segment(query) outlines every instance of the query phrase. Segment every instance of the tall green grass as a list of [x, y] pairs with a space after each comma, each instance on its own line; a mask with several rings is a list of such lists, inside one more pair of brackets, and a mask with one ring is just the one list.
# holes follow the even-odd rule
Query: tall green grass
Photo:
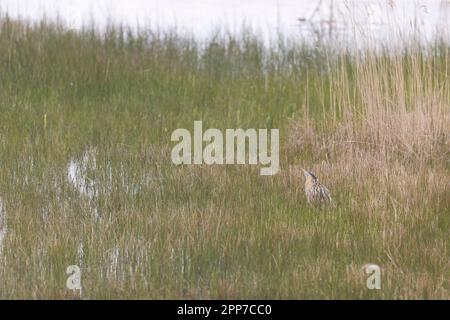
[[[179, 36], [176, 32], [130, 32], [125, 28], [111, 26], [103, 34], [90, 27], [76, 32], [56, 23], [43, 21], [33, 25], [3, 17], [0, 21], [0, 197], [3, 209], [0, 227], [4, 232], [0, 262], [0, 298], [74, 298], [66, 286], [66, 267], [75, 264], [82, 268], [83, 298], [291, 298], [450, 299], [449, 231], [450, 223], [450, 127], [449, 44], [441, 40], [423, 47], [411, 42], [402, 48], [368, 49], [358, 52], [281, 39], [269, 47], [250, 32], [235, 37], [221, 32], [206, 42]], [[256, 166], [174, 166], [170, 159], [172, 131], [177, 128], [193, 129], [193, 120], [203, 120], [204, 128], [280, 128], [280, 174], [262, 178]], [[312, 168], [334, 196], [337, 208], [321, 210], [307, 206], [300, 167]], [[382, 290], [368, 290], [363, 265], [373, 262], [382, 268]]]

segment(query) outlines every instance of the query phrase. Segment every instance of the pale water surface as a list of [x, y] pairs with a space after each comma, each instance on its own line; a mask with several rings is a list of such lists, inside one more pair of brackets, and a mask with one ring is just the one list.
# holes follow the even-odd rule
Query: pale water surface
[[430, 39], [439, 30], [439, 34], [447, 36], [450, 1], [446, 0], [298, 0], [196, 0], [77, 0], [1, 0], [0, 10], [12, 17], [20, 17], [32, 20], [37, 20], [44, 16], [51, 19], [59, 18], [71, 27], [77, 29], [93, 21], [99, 28], [103, 28], [110, 22], [126, 25], [133, 29], [140, 28], [157, 27], [163, 30], [176, 27], [177, 32], [190, 34], [204, 39], [219, 27], [234, 32], [239, 32], [243, 25], [249, 26], [266, 40], [274, 39], [278, 32], [288, 36], [306, 35], [307, 37], [326, 36], [334, 37], [345, 35], [345, 40], [360, 41], [369, 38], [378, 41], [390, 41], [392, 35], [400, 33], [404, 35], [419, 34], [422, 39]]

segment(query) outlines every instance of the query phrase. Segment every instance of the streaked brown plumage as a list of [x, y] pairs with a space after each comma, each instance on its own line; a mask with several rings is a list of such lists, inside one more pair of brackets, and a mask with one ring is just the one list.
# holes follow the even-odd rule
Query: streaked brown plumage
[[307, 199], [308, 203], [314, 205], [326, 205], [332, 203], [331, 193], [326, 187], [319, 182], [317, 177], [311, 172], [302, 169], [304, 173], [305, 177], [305, 192]]

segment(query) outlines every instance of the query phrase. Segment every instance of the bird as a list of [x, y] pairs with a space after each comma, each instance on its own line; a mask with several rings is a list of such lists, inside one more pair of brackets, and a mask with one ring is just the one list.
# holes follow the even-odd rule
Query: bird
[[302, 168], [305, 178], [305, 192], [308, 203], [312, 205], [318, 205], [322, 206], [327, 205], [332, 203], [331, 193], [325, 186], [321, 184], [315, 174]]

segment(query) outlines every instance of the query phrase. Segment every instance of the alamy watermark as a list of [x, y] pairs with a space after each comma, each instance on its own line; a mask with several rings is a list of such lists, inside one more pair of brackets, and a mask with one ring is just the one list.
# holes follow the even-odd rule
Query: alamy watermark
[[78, 291], [80, 296], [81, 296], [82, 291], [81, 282], [81, 270], [79, 266], [75, 265], [71, 265], [67, 267], [66, 272], [69, 276], [66, 281], [66, 285], [67, 289], [72, 290], [75, 292]]
[[[172, 149], [171, 159], [174, 164], [246, 164], [255, 165], [259, 163], [264, 166], [260, 170], [260, 175], [275, 175], [279, 170], [279, 129], [270, 129], [270, 135], [268, 129], [226, 129], [224, 134], [218, 129], [210, 128], [203, 132], [203, 126], [202, 121], [194, 121], [194, 133], [192, 138], [190, 131], [182, 128], [174, 130], [171, 136], [171, 141], [178, 142]], [[270, 139], [270, 154], [268, 152]], [[204, 148], [204, 143], [207, 143]]]
[[375, 264], [368, 264], [364, 265], [365, 273], [369, 275], [367, 279], [366, 285], [369, 290], [373, 290], [375, 289], [380, 290], [381, 288], [381, 270], [379, 266]]

